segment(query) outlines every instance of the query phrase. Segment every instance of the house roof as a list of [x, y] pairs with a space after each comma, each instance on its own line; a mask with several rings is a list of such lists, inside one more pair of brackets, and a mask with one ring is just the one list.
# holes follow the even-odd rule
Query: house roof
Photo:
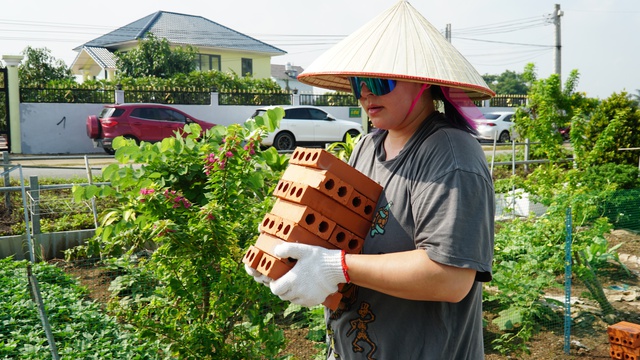
[[116, 68], [116, 61], [114, 57], [113, 53], [106, 49], [101, 47], [86, 46], [82, 48], [89, 54], [89, 56], [92, 58], [103, 68]]
[[274, 55], [284, 55], [285, 51], [200, 16], [191, 15], [162, 11], [158, 11], [90, 41], [74, 49], [76, 51], [80, 51], [85, 47], [117, 48], [119, 45], [142, 39], [150, 32], [158, 38], [166, 38], [171, 44], [191, 45], [197, 47], [204, 47], [256, 52]]
[[296, 79], [297, 75], [303, 72], [305, 70], [299, 66], [291, 66], [292, 71], [289, 76], [286, 72], [288, 65], [271, 64], [271, 76], [274, 78], [279, 80], [288, 78], [291, 79]]

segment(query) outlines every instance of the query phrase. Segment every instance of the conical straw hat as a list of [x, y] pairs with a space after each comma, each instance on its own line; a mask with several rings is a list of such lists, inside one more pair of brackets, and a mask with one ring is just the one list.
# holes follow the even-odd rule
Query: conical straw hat
[[386, 78], [432, 84], [464, 90], [472, 100], [486, 99], [495, 95], [472, 65], [414, 8], [406, 0], [399, 0], [395, 5], [372, 20], [318, 57], [309, 67], [298, 76], [298, 80], [310, 85], [339, 91], [350, 92], [351, 88], [347, 77], [354, 76]]

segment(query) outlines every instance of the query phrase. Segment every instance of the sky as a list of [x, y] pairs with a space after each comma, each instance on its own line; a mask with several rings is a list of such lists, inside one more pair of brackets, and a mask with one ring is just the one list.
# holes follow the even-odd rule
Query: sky
[[[637, 66], [640, 50], [636, 28], [640, 21], [640, 0], [520, 0], [488, 0], [484, 1], [462, 0], [415, 0], [409, 1], [427, 20], [444, 34], [447, 23], [451, 26], [453, 44], [481, 74], [499, 75], [507, 70], [522, 73], [527, 63], [535, 63], [538, 78], [545, 78], [555, 72], [556, 29], [550, 19], [556, 4], [560, 5], [561, 76], [563, 81], [573, 69], [581, 74], [577, 89], [588, 96], [602, 99], [623, 91], [634, 94], [640, 93], [640, 71]], [[166, 11], [200, 16], [284, 50], [288, 54], [272, 58], [272, 64], [291, 64], [306, 68], [315, 58], [373, 18], [395, 4], [396, 0], [237, 0], [227, 1], [175, 0], [117, 0], [101, 1], [55, 0], [20, 0], [0, 7], [0, 55], [19, 55], [27, 46], [51, 49], [51, 55], [70, 66], [77, 54], [73, 49], [95, 38], [157, 11]]]

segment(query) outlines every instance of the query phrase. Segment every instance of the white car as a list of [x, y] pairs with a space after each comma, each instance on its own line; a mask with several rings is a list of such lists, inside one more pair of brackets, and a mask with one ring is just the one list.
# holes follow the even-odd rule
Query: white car
[[484, 114], [484, 119], [474, 119], [476, 125], [476, 129], [478, 133], [477, 139], [481, 141], [494, 141], [496, 138], [498, 143], [505, 143], [510, 142], [513, 137], [514, 139], [514, 123], [512, 120], [513, 112], [489, 112]]
[[[285, 114], [278, 128], [262, 140], [262, 146], [273, 146], [278, 150], [293, 150], [298, 146], [323, 146], [328, 143], [340, 142], [345, 140], [346, 134], [350, 134], [353, 137], [364, 132], [362, 125], [358, 122], [338, 119], [320, 108], [312, 106], [281, 106], [285, 110]], [[258, 108], [250, 118], [265, 114], [268, 109], [276, 108], [276, 106]]]

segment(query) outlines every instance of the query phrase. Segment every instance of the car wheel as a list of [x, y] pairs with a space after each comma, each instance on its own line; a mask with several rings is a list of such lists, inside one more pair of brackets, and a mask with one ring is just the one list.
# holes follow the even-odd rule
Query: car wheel
[[283, 150], [290, 151], [295, 150], [296, 145], [295, 138], [292, 133], [286, 132], [281, 132], [276, 136], [274, 140], [273, 145], [277, 150]]
[[135, 137], [131, 135], [124, 135], [123, 137], [126, 139], [130, 140], [134, 140], [137, 146], [138, 145], [140, 144], [140, 141]]
[[355, 130], [350, 130], [349, 129], [343, 138], [343, 142], [346, 142], [346, 134], [348, 134], [350, 135], [352, 139], [359, 135], [360, 133], [359, 131]]
[[115, 150], [113, 148], [109, 148], [105, 147], [106, 148], [103, 148], [105, 152], [106, 153], [110, 155], [114, 155], [115, 154]]
[[510, 137], [509, 132], [505, 131], [503, 131], [500, 135], [497, 142], [504, 143], [510, 142]]

